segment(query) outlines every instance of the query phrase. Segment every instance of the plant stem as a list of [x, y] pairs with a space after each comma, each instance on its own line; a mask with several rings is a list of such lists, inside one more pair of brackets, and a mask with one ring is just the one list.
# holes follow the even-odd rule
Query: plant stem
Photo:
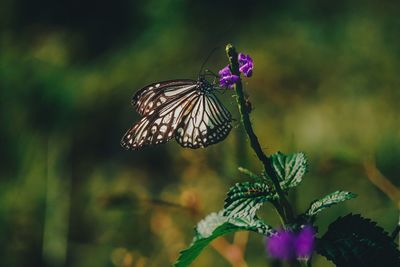
[[[289, 223], [294, 221], [294, 217], [292, 209], [281, 187], [276, 173], [272, 163], [272, 159], [264, 154], [260, 144], [257, 137], [254, 132], [251, 122], [248, 109], [246, 107], [242, 84], [241, 79], [234, 86], [237, 97], [237, 103], [238, 105], [242, 123], [249, 138], [251, 146], [258, 158], [264, 166], [265, 171], [272, 181], [274, 185], [276, 191], [279, 197], [279, 203], [274, 205], [281, 217], [285, 224]], [[232, 74], [236, 75], [240, 77], [239, 65], [238, 60], [238, 55], [233, 45], [229, 44], [226, 47], [226, 53], [228, 57]]]
[[[399, 234], [400, 230], [400, 217], [399, 215], [399, 220], [397, 225], [393, 231], [391, 235], [392, 240], [394, 241]], [[400, 237], [399, 235], [398, 243], [398, 247], [400, 250]]]
[[[397, 226], [399, 230], [397, 231], [400, 231], [400, 216], [399, 214], [399, 218], [398, 225]], [[398, 241], [398, 247], [400, 250], [400, 236], [399, 234]], [[400, 232], [397, 232], [397, 236], [399, 233]], [[400, 202], [399, 205], [400, 207]]]

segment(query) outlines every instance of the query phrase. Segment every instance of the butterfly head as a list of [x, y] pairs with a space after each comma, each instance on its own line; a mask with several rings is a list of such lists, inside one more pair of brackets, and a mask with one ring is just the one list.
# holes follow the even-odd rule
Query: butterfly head
[[200, 90], [205, 93], [208, 93], [214, 90], [215, 88], [212, 83], [211, 83], [206, 79], [204, 75], [200, 75], [197, 82], [197, 85]]

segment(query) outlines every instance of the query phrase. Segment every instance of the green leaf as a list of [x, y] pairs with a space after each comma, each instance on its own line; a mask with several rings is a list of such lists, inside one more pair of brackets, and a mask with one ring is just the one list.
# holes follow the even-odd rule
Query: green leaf
[[257, 181], [262, 181], [263, 179], [251, 171], [247, 169], [242, 167], [238, 167], [239, 172], [240, 172]]
[[296, 186], [301, 182], [303, 176], [307, 171], [307, 160], [304, 153], [300, 152], [301, 153], [295, 153], [290, 155], [286, 155], [280, 152], [271, 155], [272, 162], [274, 169], [277, 174], [280, 184], [283, 190], [287, 190]]
[[400, 252], [396, 247], [396, 245], [390, 237], [382, 228], [377, 226], [375, 222], [357, 215], [350, 214], [339, 218], [329, 226], [328, 230], [321, 239], [317, 241], [316, 251], [334, 263], [337, 267], [360, 266], [368, 267], [385, 266], [400, 266]]
[[272, 232], [272, 228], [257, 218], [253, 219], [234, 219], [223, 216], [223, 211], [216, 213], [211, 213], [204, 219], [198, 223], [195, 232], [195, 236], [190, 246], [186, 249], [180, 252], [180, 256], [173, 266], [180, 267], [188, 266], [201, 252], [211, 241], [220, 236], [237, 231], [244, 230], [252, 231], [269, 236]]
[[332, 193], [318, 200], [313, 201], [310, 206], [306, 213], [307, 216], [312, 217], [313, 217], [320, 212], [325, 209], [331, 206], [336, 204], [356, 197], [356, 194], [350, 192], [344, 191], [340, 191], [340, 190]]
[[233, 218], [249, 218], [251, 219], [255, 217], [257, 211], [261, 206], [265, 202], [274, 198], [275, 194], [268, 185], [264, 183], [254, 182], [244, 182], [242, 183], [238, 183], [232, 187], [230, 189], [225, 200], [224, 207], [224, 215]]

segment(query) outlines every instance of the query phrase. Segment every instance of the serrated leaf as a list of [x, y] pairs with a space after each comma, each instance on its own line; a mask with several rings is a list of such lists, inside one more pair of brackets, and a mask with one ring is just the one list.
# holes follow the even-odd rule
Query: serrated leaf
[[277, 175], [281, 186], [283, 190], [287, 190], [296, 186], [301, 182], [302, 178], [307, 171], [307, 160], [305, 154], [301, 152], [292, 154], [290, 155], [286, 155], [280, 152], [271, 155], [271, 157], [273, 166], [275, 171]]
[[257, 181], [259, 181], [263, 180], [263, 179], [251, 171], [247, 169], [242, 167], [238, 167], [239, 172], [240, 172]]
[[356, 197], [356, 194], [350, 192], [338, 190], [318, 200], [313, 201], [310, 206], [306, 213], [307, 216], [312, 217], [313, 217], [320, 212], [325, 209], [331, 206], [336, 204]]
[[216, 213], [211, 213], [204, 219], [197, 224], [195, 236], [190, 246], [186, 249], [180, 252], [180, 255], [174, 265], [176, 267], [184, 267], [189, 265], [211, 241], [220, 236], [237, 231], [244, 230], [253, 231], [267, 236], [273, 233], [272, 228], [257, 218], [253, 219], [234, 219], [223, 216], [223, 211]]
[[316, 251], [334, 263], [337, 267], [360, 266], [370, 267], [383, 266], [400, 266], [400, 252], [396, 247], [396, 245], [386, 232], [374, 222], [369, 219], [366, 219], [358, 215], [349, 214], [344, 217], [340, 217], [328, 227], [328, 231], [324, 235], [317, 243]]
[[232, 187], [230, 189], [225, 200], [224, 207], [224, 215], [233, 218], [249, 218], [251, 219], [255, 217], [257, 211], [261, 206], [265, 202], [274, 198], [275, 194], [268, 185], [264, 183], [254, 182], [245, 182], [243, 183], [238, 183]]

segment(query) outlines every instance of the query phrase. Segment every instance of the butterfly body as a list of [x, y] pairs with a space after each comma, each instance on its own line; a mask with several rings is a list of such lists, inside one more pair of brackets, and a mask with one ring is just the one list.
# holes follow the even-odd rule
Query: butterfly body
[[197, 80], [191, 80], [187, 79], [177, 80], [173, 80], [150, 84], [137, 92], [132, 99], [132, 104], [139, 114], [143, 116], [141, 120], [132, 126], [126, 133], [121, 141], [121, 145], [127, 149], [139, 149], [146, 146], [165, 143], [175, 137], [176, 141], [183, 147], [196, 148], [205, 147], [223, 140], [228, 134], [231, 129], [231, 115], [214, 94], [215, 86], [201, 77]]

